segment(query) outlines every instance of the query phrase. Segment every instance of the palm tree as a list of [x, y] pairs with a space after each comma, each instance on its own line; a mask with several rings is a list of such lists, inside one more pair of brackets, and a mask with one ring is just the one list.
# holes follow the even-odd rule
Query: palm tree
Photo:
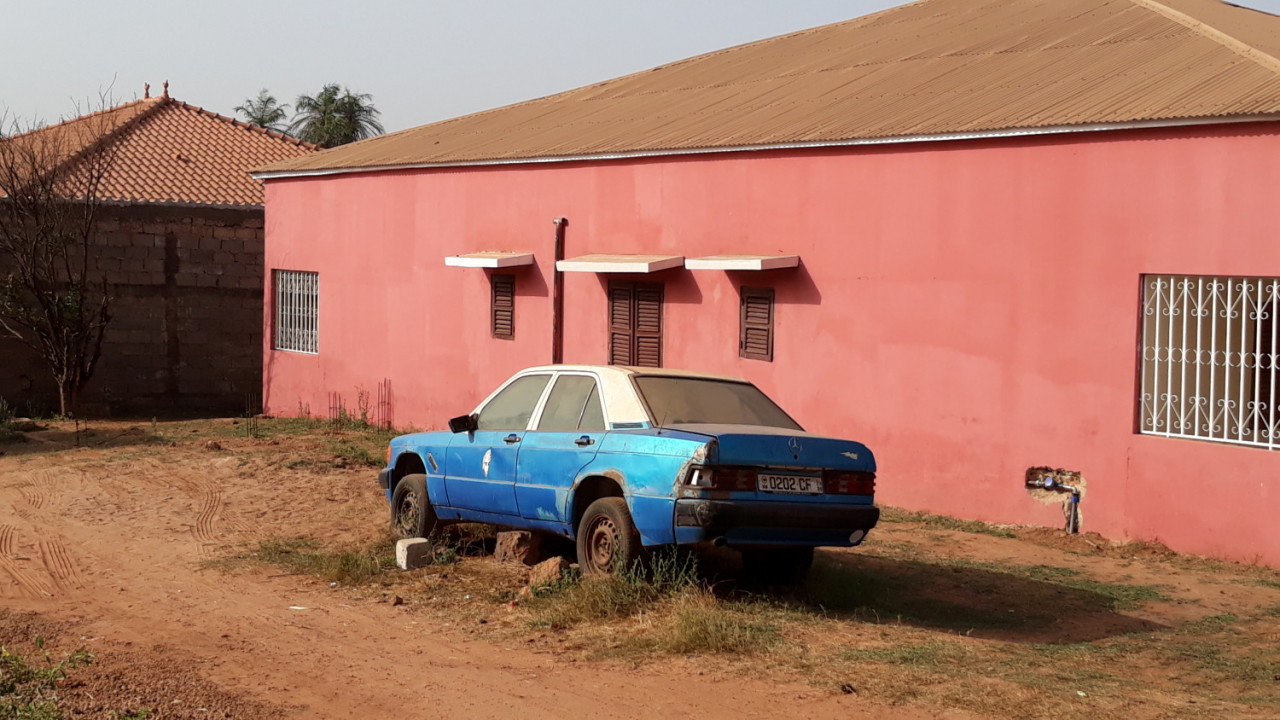
[[275, 131], [284, 132], [285, 128], [283, 121], [285, 120], [288, 106], [280, 104], [274, 96], [269, 93], [267, 89], [261, 89], [256, 99], [247, 99], [244, 104], [233, 109], [245, 118], [247, 122]]
[[300, 95], [295, 102], [296, 113], [288, 129], [289, 133], [302, 140], [326, 148], [330, 148], [383, 134], [384, 129], [379, 120], [380, 112], [372, 104], [372, 95], [352, 92], [335, 84], [326, 84], [316, 96]]

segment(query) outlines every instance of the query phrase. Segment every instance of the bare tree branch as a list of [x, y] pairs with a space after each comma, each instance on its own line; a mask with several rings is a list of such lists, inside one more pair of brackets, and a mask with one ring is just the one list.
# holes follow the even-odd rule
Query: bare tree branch
[[107, 98], [102, 96], [97, 112], [49, 127], [0, 116], [0, 330], [39, 353], [58, 386], [61, 414], [69, 414], [100, 359], [103, 339], [111, 317], [112, 301], [107, 283], [92, 265], [102, 184], [114, 164], [119, 149], [110, 134], [117, 126]]

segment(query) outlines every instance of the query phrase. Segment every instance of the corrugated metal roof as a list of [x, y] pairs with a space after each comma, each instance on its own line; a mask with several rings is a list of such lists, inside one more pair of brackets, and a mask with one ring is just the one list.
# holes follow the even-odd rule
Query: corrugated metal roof
[[719, 51], [552, 96], [406, 130], [262, 168], [266, 175], [431, 165], [453, 165], [816, 144], [1027, 129], [1270, 116], [1280, 112], [1280, 18], [1212, 0], [923, 0], [876, 14]]
[[249, 175], [249, 168], [314, 153], [315, 146], [172, 99], [166, 95], [132, 102], [4, 140], [16, 143], [36, 143], [53, 163], [73, 162], [81, 152], [94, 143], [113, 143], [116, 153], [113, 163], [97, 190], [100, 200], [130, 203], [157, 203], [220, 206], [262, 206], [263, 200], [262, 182]]

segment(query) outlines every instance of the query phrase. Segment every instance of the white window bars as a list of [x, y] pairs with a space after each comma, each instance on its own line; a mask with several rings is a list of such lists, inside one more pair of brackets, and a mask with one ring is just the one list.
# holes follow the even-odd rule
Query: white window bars
[[318, 350], [318, 272], [275, 270], [273, 274], [275, 302], [274, 349], [316, 354]]
[[1280, 299], [1280, 278], [1144, 275], [1143, 280], [1143, 327], [1140, 411], [1140, 433], [1189, 438], [1275, 449], [1280, 431], [1280, 414], [1276, 410], [1278, 350], [1277, 311]]

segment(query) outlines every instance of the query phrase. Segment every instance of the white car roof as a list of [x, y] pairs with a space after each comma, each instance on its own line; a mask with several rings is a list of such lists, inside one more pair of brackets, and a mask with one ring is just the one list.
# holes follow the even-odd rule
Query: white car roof
[[578, 373], [594, 375], [598, 380], [606, 421], [611, 427], [617, 424], [632, 424], [651, 425], [653, 421], [649, 417], [647, 412], [630, 380], [637, 376], [660, 376], [693, 378], [744, 383], [749, 382], [740, 378], [672, 369], [605, 365], [576, 365], [561, 364], [530, 367], [520, 371], [500, 386], [476, 408], [476, 413], [495, 395], [517, 378], [532, 374], [555, 373]]
[[528, 368], [520, 373], [535, 371], [572, 371], [591, 372], [603, 377], [610, 374], [615, 374], [628, 377], [639, 375], [684, 377], [748, 383], [746, 379], [736, 377], [676, 369], [610, 365], [578, 365], [561, 364], [537, 366]]

